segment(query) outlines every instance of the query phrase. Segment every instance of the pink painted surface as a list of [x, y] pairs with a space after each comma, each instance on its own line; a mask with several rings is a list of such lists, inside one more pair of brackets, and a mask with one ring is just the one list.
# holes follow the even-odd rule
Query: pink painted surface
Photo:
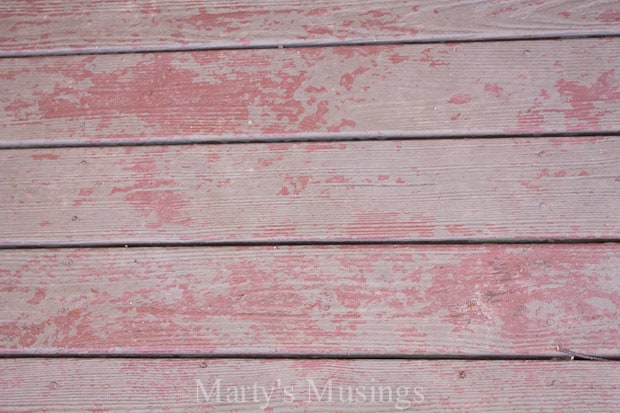
[[620, 139], [616, 137], [560, 138], [335, 142], [220, 145], [27, 149], [0, 151], [0, 193], [8, 194], [0, 199], [0, 246], [162, 243], [222, 242], [361, 241], [435, 241], [571, 240], [618, 237], [620, 233], [620, 161]]
[[594, 132], [620, 132], [620, 70], [620, 38], [557, 41], [465, 43], [451, 44], [248, 50], [4, 59], [0, 72], [0, 146], [195, 141], [219, 141], [233, 139], [314, 139], [389, 136], [419, 137]]
[[620, 285], [616, 276], [620, 267], [620, 247], [615, 244], [584, 244], [580, 245], [360, 246], [196, 248], [145, 248], [28, 250], [0, 250], [0, 352], [7, 354], [122, 354], [299, 355], [420, 356], [482, 355], [557, 356], [557, 346], [592, 355], [618, 357]]
[[320, 0], [309, 3], [296, 0], [272, 2], [243, 1], [223, 2], [213, 0], [172, 2], [158, 0], [64, 1], [35, 0], [31, 1], [7, 1], [0, 3], [0, 14], [4, 22], [0, 29], [0, 55], [25, 55], [35, 53], [73, 53], [226, 47], [240, 47], [390, 41], [435, 41], [481, 39], [504, 39], [586, 35], [617, 35], [620, 9], [615, 1], [601, 1], [585, 4], [576, 0], [478, 2], [470, 0], [430, 1], [342, 1]]

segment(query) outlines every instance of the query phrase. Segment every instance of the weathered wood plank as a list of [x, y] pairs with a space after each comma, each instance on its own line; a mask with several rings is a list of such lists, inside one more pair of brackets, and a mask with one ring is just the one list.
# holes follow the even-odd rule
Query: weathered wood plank
[[620, 288], [617, 275], [620, 269], [620, 244], [609, 244], [508, 246], [502, 244], [479, 246], [364, 246], [196, 248], [165, 249], [153, 248], [18, 250], [0, 250], [0, 352], [6, 354], [110, 354], [312, 355], [316, 354], [373, 356], [400, 355], [462, 355], [555, 356], [559, 346], [578, 352], [606, 357], [618, 357]]
[[303, 139], [382, 136], [420, 137], [595, 132], [620, 133], [620, 38], [553, 41], [481, 43], [252, 50], [244, 50], [16, 59], [2, 59], [0, 65], [0, 146], [132, 142], [205, 141], [235, 139]]
[[616, 1], [608, 0], [585, 3], [575, 0], [526, 1], [512, 0], [499, 2], [461, 1], [344, 1], [320, 0], [309, 3], [297, 0], [279, 1], [191, 1], [175, 2], [156, 0], [126, 1], [23, 1], [1, 1], [0, 56], [29, 54], [116, 51], [136, 51], [220, 47], [239, 47], [389, 41], [437, 41], [474, 39], [529, 38], [546, 36], [606, 35], [619, 33], [620, 9]]
[[620, 137], [580, 138], [561, 138], [331, 142], [225, 145], [32, 149], [0, 150], [0, 246], [38, 246], [160, 243], [388, 241], [461, 241], [617, 239], [620, 233]]
[[95, 411], [220, 411], [253, 412], [259, 411], [340, 412], [446, 411], [476, 411], [480, 412], [519, 411], [557, 412], [564, 411], [612, 412], [620, 405], [620, 370], [614, 362], [602, 363], [531, 361], [331, 360], [230, 360], [68, 359], [1, 359], [0, 384], [4, 390], [0, 395], [0, 409], [13, 412], [34, 411], [46, 412]]

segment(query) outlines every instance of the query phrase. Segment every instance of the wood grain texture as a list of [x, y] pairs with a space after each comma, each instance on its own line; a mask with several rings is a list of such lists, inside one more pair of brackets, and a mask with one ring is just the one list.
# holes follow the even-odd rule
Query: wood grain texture
[[620, 9], [616, 1], [608, 0], [585, 3], [577, 0], [524, 1], [518, 0], [491, 2], [450, 0], [439, 2], [427, 0], [417, 1], [346, 1], [320, 0], [309, 3], [297, 0], [277, 1], [191, 1], [175, 2], [159, 0], [73, 1], [44, 0], [30, 1], [9, 0], [0, 3], [1, 27], [0, 56], [60, 53], [81, 53], [199, 48], [323, 44], [386, 41], [437, 41], [479, 39], [532, 38], [546, 36], [607, 35], [619, 33]]
[[602, 363], [524, 361], [336, 360], [176, 360], [2, 359], [0, 383], [5, 391], [0, 394], [0, 410], [14, 412], [37, 411], [41, 412], [106, 411], [226, 411], [245, 412], [268, 411], [309, 412], [391, 412], [404, 411], [463, 412], [468, 411], [487, 412], [528, 411], [547, 412], [568, 411], [613, 412], [620, 403], [620, 370], [614, 362]]
[[390, 241], [464, 241], [617, 239], [620, 234], [620, 138], [616, 137], [560, 138], [283, 143], [275, 144], [214, 145], [6, 150], [0, 152], [0, 216], [0, 246], [34, 246], [166, 243]]
[[190, 141], [352, 138], [385, 136], [400, 137], [419, 137], [596, 132], [620, 133], [620, 38], [554, 41], [466, 43], [460, 44], [363, 46], [316, 48], [249, 50], [5, 59], [0, 64], [0, 146]]
[[458, 355], [555, 356], [558, 345], [573, 351], [605, 357], [618, 357], [620, 288], [617, 275], [620, 269], [620, 244], [583, 244], [579, 245], [391, 246], [254, 247], [73, 249], [0, 250], [0, 352], [6, 354], [108, 354], [313, 355], [317, 354], [366, 356], [407, 355], [449, 356]]

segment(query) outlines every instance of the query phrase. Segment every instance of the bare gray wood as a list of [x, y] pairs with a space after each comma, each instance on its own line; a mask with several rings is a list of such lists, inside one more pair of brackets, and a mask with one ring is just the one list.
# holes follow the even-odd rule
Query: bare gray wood
[[103, 359], [1, 359], [0, 384], [4, 390], [0, 395], [0, 409], [13, 412], [38, 411], [42, 412], [105, 411], [223, 411], [250, 412], [263, 411], [314, 412], [337, 411], [342, 412], [447, 411], [468, 411], [489, 412], [526, 411], [549, 412], [566, 411], [613, 412], [620, 404], [620, 370], [614, 362], [600, 363], [533, 361], [327, 360], [165, 360], [131, 359], [125, 360]]
[[364, 246], [196, 248], [165, 249], [159, 248], [0, 250], [0, 353], [16, 355], [24, 354], [223, 355], [247, 355], [414, 356], [565, 356], [556, 347], [600, 357], [618, 357], [620, 288], [617, 278], [620, 268], [620, 244], [588, 244], [584, 245], [498, 245]]
[[261, 144], [6, 150], [0, 152], [0, 246], [37, 246], [166, 243], [392, 241], [468, 241], [617, 239], [620, 233], [620, 138], [614, 137], [563, 138], [333, 142]]
[[435, 137], [502, 136], [577, 133], [620, 133], [620, 38], [558, 40], [554, 41], [488, 42], [481, 43], [363, 46], [316, 48], [217, 51], [7, 59], [0, 60], [0, 146], [77, 145], [148, 142], [152, 143], [302, 139], [307, 140], [380, 137]]

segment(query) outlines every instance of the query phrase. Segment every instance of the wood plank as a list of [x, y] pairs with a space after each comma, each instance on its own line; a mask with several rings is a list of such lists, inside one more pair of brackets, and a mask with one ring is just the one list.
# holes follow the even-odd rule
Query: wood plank
[[149, 142], [351, 138], [386, 136], [419, 137], [596, 132], [620, 133], [620, 48], [620, 38], [554, 41], [490, 42], [480, 43], [251, 50], [5, 59], [0, 62], [0, 146]]
[[382, 360], [239, 360], [59, 359], [1, 359], [0, 383], [5, 391], [0, 394], [0, 409], [13, 412], [36, 411], [46, 412], [99, 411], [223, 411], [248, 412], [265, 411], [314, 412], [337, 411], [341, 412], [416, 411], [476, 411], [480, 412], [521, 411], [555, 412], [564, 411], [613, 412], [620, 403], [620, 370], [614, 362], [599, 363], [538, 361]]
[[78, 246], [168, 243], [390, 241], [468, 241], [617, 239], [620, 232], [620, 137], [614, 137], [388, 141], [130, 147], [104, 147], [0, 150], [0, 217], [0, 246]]
[[0, 352], [6, 355], [29, 354], [87, 354], [307, 355], [364, 356], [405, 355], [450, 356], [454, 355], [539, 356], [558, 356], [557, 346], [602, 357], [618, 357], [620, 288], [617, 275], [620, 268], [620, 244], [543, 245], [495, 245], [263, 247], [157, 248], [0, 250]]
[[620, 9], [616, 1], [609, 0], [584, 3], [577, 0], [559, 0], [539, 1], [511, 0], [499, 2], [452, 1], [344, 1], [320, 0], [309, 3], [297, 0], [279, 1], [193, 1], [175, 2], [156, 0], [126, 1], [25, 1], [14, 0], [1, 2], [0, 56], [56, 53], [173, 50], [193, 48], [236, 47], [399, 41], [433, 41], [547, 37], [551, 36], [606, 35], [619, 34]]

